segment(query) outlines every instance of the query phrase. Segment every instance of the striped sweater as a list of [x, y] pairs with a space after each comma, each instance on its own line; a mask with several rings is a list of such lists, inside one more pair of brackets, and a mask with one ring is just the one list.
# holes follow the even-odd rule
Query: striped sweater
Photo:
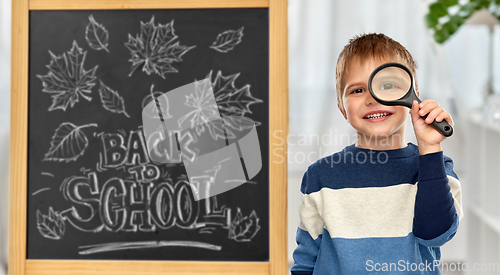
[[294, 264], [291, 270], [293, 275], [316, 274], [320, 275], [339, 274], [439, 274], [440, 247], [452, 238], [458, 229], [459, 220], [463, 214], [461, 203], [461, 188], [457, 175], [453, 172], [453, 161], [439, 152], [420, 156], [416, 145], [410, 143], [405, 148], [383, 151], [376, 151], [349, 146], [342, 151], [321, 159], [310, 166], [304, 175], [301, 186], [300, 223], [296, 236], [297, 246], [293, 254]]

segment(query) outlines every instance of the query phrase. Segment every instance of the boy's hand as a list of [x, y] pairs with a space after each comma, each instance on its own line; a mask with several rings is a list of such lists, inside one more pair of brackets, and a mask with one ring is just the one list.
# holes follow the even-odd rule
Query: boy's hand
[[[446, 138], [430, 124], [435, 120], [440, 123], [444, 119], [453, 127], [453, 121], [449, 113], [444, 111], [444, 109], [437, 103], [431, 99], [426, 99], [419, 104], [414, 100], [410, 112], [415, 133], [419, 149], [419, 154], [422, 155], [441, 151], [441, 142]], [[428, 113], [428, 117], [424, 120], [421, 116], [425, 116]]]

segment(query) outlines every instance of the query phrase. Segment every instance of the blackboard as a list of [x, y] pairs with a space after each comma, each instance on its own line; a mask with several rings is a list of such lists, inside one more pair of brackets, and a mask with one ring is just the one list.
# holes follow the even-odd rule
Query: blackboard
[[[195, 9], [31, 11], [29, 17], [28, 148], [27, 177], [27, 259], [170, 260], [219, 261], [269, 261], [269, 247], [269, 153], [269, 8], [245, 9]], [[241, 108], [238, 114], [255, 121], [262, 159], [262, 169], [246, 183], [229, 191], [198, 201], [192, 199], [184, 164], [156, 163], [148, 159], [145, 137], [142, 131], [142, 110], [153, 97], [201, 79], [209, 79], [216, 94], [239, 95], [229, 108], [218, 108], [222, 115], [228, 114], [232, 108]], [[205, 131], [191, 131], [193, 139], [201, 139], [210, 134], [210, 125], [205, 125]], [[157, 220], [163, 214], [166, 221], [169, 215], [175, 216], [173, 223], [163, 224]], [[183, 206], [173, 210], [166, 207], [171, 200]], [[154, 189], [161, 184], [169, 185], [162, 190]], [[233, 127], [234, 132], [246, 130]]]

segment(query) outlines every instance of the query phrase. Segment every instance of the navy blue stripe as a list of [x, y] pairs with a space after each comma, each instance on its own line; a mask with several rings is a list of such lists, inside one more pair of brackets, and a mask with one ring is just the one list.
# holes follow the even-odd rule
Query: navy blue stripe
[[301, 190], [305, 194], [316, 192], [325, 187], [333, 189], [394, 186], [400, 184], [413, 184], [417, 182], [418, 178], [418, 147], [410, 142], [407, 147], [399, 149], [393, 150], [380, 151], [357, 148], [353, 145], [347, 147], [341, 151], [319, 160], [310, 166], [304, 175]]
[[454, 202], [449, 185], [443, 156], [443, 152], [439, 152], [430, 154], [419, 156], [419, 180], [415, 203], [413, 232], [416, 237], [426, 240], [430, 240], [439, 236], [448, 230], [455, 221], [456, 210], [454, 206]]

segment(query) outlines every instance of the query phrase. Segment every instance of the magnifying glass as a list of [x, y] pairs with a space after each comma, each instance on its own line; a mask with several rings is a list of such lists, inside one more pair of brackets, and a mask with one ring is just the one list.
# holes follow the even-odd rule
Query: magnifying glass
[[[415, 99], [419, 104], [421, 101], [415, 92], [414, 78], [410, 70], [405, 66], [399, 63], [390, 62], [392, 63], [386, 63], [376, 68], [370, 76], [368, 84], [369, 91], [376, 101], [384, 105], [391, 106], [404, 106], [410, 108], [412, 107], [412, 103]], [[451, 136], [453, 132], [453, 127], [443, 119], [441, 122], [433, 121], [432, 126], [438, 130], [442, 134], [447, 137]], [[428, 115], [422, 116], [425, 120]]]

